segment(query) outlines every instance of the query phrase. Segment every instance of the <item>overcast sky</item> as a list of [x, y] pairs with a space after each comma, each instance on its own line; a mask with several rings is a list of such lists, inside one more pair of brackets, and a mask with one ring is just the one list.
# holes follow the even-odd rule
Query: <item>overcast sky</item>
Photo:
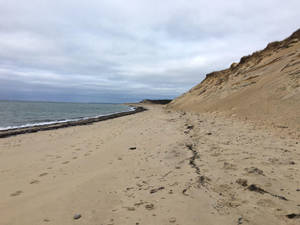
[[268, 42], [283, 39], [300, 27], [300, 0], [212, 0], [208, 1], [194, 0], [40, 0], [0, 0], [0, 99], [101, 102], [123, 102], [134, 101], [146, 98], [173, 98], [183, 93], [204, 79], [206, 73], [225, 68], [242, 57], [265, 47]]

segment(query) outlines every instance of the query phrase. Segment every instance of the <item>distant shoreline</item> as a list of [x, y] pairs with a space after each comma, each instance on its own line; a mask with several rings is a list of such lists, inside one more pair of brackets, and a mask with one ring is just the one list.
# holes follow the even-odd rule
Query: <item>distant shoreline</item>
[[43, 125], [37, 125], [29, 127], [20, 128], [16, 128], [4, 130], [0, 130], [0, 138], [3, 138], [22, 134], [29, 133], [33, 133], [41, 131], [52, 130], [69, 127], [73, 126], [77, 126], [88, 125], [93, 123], [102, 121], [116, 118], [134, 114], [137, 113], [142, 112], [148, 110], [143, 107], [137, 106], [134, 110], [130, 111], [115, 113], [107, 115], [84, 119], [73, 121], [59, 122], [51, 124]]

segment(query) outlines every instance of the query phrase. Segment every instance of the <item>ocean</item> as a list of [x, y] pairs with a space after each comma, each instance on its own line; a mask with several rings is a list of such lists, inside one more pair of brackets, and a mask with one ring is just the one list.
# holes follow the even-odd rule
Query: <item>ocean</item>
[[50, 102], [38, 102], [16, 101], [0, 101], [0, 130], [4, 130], [17, 128], [28, 127], [39, 125], [44, 125], [58, 123], [62, 122], [73, 121], [91, 118], [100, 116], [104, 115], [113, 114], [119, 112], [123, 112], [132, 110], [132, 108], [128, 106], [120, 104], [86, 103], [72, 103]]

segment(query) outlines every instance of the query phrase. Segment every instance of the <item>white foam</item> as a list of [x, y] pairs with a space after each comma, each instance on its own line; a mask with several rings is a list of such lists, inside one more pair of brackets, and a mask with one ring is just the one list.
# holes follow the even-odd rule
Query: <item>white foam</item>
[[105, 116], [112, 115], [123, 112], [127, 112], [136, 110], [136, 107], [130, 107], [128, 111], [123, 111], [106, 114], [103, 114], [91, 117], [86, 117], [74, 119], [58, 120], [48, 122], [30, 123], [22, 125], [16, 126], [0, 127], [0, 131], [3, 131], [15, 129], [26, 128], [39, 126], [48, 125], [56, 124], [68, 122], [81, 121], [81, 120], [94, 119], [99, 118]]

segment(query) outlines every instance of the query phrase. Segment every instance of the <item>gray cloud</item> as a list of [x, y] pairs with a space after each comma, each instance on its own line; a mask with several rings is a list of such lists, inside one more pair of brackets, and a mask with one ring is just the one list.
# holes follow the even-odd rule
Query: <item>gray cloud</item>
[[299, 14], [300, 2], [296, 0], [285, 2], [277, 0], [245, 1], [234, 0], [225, 2], [220, 0], [206, 2], [193, 0], [188, 1], [178, 0], [155, 1], [132, 0], [126, 2], [119, 0], [91, 0], [87, 2], [76, 0], [45, 1], [29, 0], [22, 2], [15, 0], [6, 1], [0, 0], [0, 99], [23, 99], [36, 100], [121, 102], [138, 100], [145, 98], [162, 98], [178, 96], [202, 80], [206, 73], [227, 67], [233, 61], [238, 61], [240, 57], [262, 48], [270, 41], [281, 40], [300, 27]]

